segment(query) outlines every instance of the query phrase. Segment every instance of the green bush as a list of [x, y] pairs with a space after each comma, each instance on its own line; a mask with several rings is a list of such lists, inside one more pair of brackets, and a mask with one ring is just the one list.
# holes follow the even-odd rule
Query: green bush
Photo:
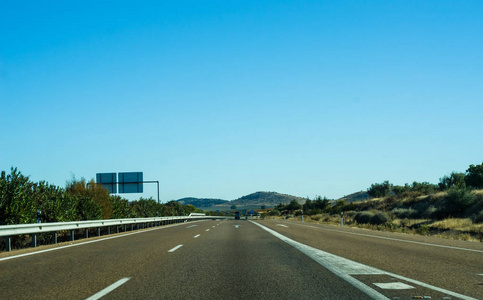
[[476, 195], [472, 193], [468, 189], [464, 188], [453, 188], [448, 191], [441, 204], [437, 213], [439, 218], [454, 217], [462, 217], [467, 209], [476, 203]]
[[374, 214], [372, 212], [368, 211], [364, 211], [360, 212], [357, 212], [354, 217], [354, 220], [361, 224], [370, 224], [372, 218]]
[[423, 224], [419, 225], [415, 230], [415, 233], [422, 235], [427, 235], [429, 232], [429, 226], [425, 224]]
[[358, 213], [355, 211], [352, 210], [344, 212], [344, 217], [353, 217]]
[[7, 175], [5, 171], [2, 171], [0, 177], [0, 225], [18, 224], [31, 223], [35, 222], [36, 218], [37, 204], [32, 200], [33, 196], [34, 185], [27, 176], [23, 176], [16, 168], [11, 168], [11, 172]]
[[431, 205], [432, 206], [429, 206], [426, 210], [423, 215], [423, 217], [428, 218], [434, 218], [436, 215], [438, 210], [435, 206]]
[[374, 225], [380, 225], [385, 224], [391, 221], [391, 219], [388, 214], [387, 214], [384, 212], [376, 212], [370, 219], [370, 223]]
[[280, 216], [281, 214], [281, 212], [279, 210], [275, 209], [274, 209], [270, 211], [270, 215], [273, 216]]
[[413, 218], [413, 216], [417, 215], [417, 211], [411, 208], [395, 208], [391, 210], [390, 213], [394, 214], [397, 218], [401, 219], [408, 218]]
[[473, 221], [475, 223], [483, 223], [483, 210], [481, 210], [478, 214], [474, 216]]

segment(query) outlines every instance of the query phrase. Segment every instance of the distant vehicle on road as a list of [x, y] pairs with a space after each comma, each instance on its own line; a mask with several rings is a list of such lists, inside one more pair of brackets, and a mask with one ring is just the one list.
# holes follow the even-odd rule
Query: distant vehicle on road
[[235, 213], [235, 220], [239, 220], [240, 218], [240, 213], [241, 212], [237, 211]]

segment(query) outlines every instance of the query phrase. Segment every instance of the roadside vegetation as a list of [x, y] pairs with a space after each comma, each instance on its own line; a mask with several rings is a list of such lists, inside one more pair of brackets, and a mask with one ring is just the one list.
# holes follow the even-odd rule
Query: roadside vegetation
[[308, 199], [304, 205], [300, 205], [295, 200], [286, 205], [280, 204], [268, 213], [270, 217], [296, 218], [300, 220], [303, 213], [304, 221], [334, 224], [340, 224], [341, 213], [343, 213], [344, 225], [379, 230], [383, 230], [425, 235], [432, 235], [456, 239], [471, 240], [483, 242], [483, 163], [479, 165], [470, 165], [465, 173], [454, 172], [441, 178], [439, 184], [432, 184], [427, 182], [407, 184], [403, 186], [394, 186], [388, 181], [372, 184], [367, 191], [373, 199], [348, 203], [343, 200], [332, 203], [328, 199], [319, 197], [313, 200]]
[[[193, 212], [204, 212], [191, 205], [183, 205], [175, 201], [171, 201], [165, 204], [159, 203], [152, 198], [143, 198], [133, 201], [129, 201], [117, 195], [111, 195], [93, 180], [87, 181], [83, 178], [79, 180], [74, 178], [67, 182], [65, 188], [49, 184], [44, 181], [34, 182], [15, 168], [11, 168], [10, 174], [2, 171], [0, 175], [0, 225], [26, 224], [40, 222], [62, 222], [107, 219], [136, 218], [163, 216], [172, 216], [187, 215]], [[27, 244], [30, 236], [16, 236], [13, 241], [13, 246]], [[38, 240], [41, 244], [43, 239], [50, 239], [50, 235], [40, 236]], [[0, 242], [0, 250], [4, 249], [3, 238]]]

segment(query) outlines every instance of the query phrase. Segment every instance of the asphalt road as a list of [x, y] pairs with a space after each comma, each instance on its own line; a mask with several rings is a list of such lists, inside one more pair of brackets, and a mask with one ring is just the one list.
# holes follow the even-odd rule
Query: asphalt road
[[69, 246], [50, 247], [47, 252], [40, 248], [26, 256], [12, 256], [0, 258], [0, 299], [264, 299], [413, 299], [418, 296], [430, 296], [434, 299], [482, 299], [483, 293], [483, 247], [480, 243], [458, 242], [401, 235], [391, 235], [346, 228], [278, 221], [202, 221], [159, 227], [95, 239], [85, 240]]

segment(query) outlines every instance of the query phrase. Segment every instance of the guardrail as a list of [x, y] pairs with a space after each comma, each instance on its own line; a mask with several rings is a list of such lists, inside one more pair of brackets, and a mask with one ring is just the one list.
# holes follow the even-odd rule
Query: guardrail
[[53, 232], [53, 243], [57, 244], [57, 231], [70, 231], [70, 240], [74, 242], [74, 230], [85, 229], [85, 237], [89, 238], [88, 231], [89, 228], [97, 228], [97, 236], [101, 236], [100, 228], [107, 227], [107, 234], [111, 234], [110, 227], [114, 227], [117, 234], [122, 226], [124, 231], [128, 231], [127, 225], [130, 231], [134, 231], [134, 226], [136, 226], [136, 230], [141, 229], [176, 223], [199, 220], [210, 219], [225, 219], [227, 217], [192, 215], [190, 216], [157, 217], [147, 218], [115, 219], [100, 220], [67, 222], [45, 223], [24, 224], [14, 225], [6, 225], [0, 226], [0, 237], [5, 237], [6, 240], [5, 251], [11, 251], [11, 237], [17, 235], [32, 235], [32, 247], [37, 247], [37, 234], [44, 233]]

